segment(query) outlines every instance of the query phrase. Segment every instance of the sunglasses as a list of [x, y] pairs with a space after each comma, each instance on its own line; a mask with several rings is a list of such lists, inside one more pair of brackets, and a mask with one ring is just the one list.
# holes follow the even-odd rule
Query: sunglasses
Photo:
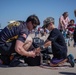
[[37, 26], [38, 25], [33, 25], [34, 30]]

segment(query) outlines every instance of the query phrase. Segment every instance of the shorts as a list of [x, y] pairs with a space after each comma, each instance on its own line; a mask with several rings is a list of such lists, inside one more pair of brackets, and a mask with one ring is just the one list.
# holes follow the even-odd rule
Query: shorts
[[51, 63], [54, 64], [58, 64], [60, 62], [64, 60], [64, 59], [52, 58]]

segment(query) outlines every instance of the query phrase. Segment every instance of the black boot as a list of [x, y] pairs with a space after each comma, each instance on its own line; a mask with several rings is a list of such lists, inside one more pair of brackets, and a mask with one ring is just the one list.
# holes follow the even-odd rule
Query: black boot
[[16, 55], [11, 62], [9, 66], [12, 67], [24, 67], [29, 66], [27, 64], [22, 61], [24, 61], [24, 57], [19, 55]]
[[6, 55], [1, 55], [1, 59], [3, 63], [3, 65], [9, 65], [10, 63], [10, 56]]

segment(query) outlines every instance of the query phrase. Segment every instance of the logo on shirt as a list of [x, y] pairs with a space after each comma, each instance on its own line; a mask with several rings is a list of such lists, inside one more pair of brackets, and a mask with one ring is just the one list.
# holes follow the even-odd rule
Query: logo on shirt
[[15, 36], [7, 40], [6, 42], [10, 42], [18, 38], [18, 35]]
[[7, 27], [8, 29], [12, 29], [12, 27], [16, 27], [20, 25], [20, 22], [12, 22], [14, 23], [10, 23]]

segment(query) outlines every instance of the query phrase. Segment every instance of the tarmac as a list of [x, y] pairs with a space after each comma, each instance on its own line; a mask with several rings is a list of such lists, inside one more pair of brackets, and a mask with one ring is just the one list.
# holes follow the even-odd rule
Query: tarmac
[[[32, 66], [22, 67], [0, 67], [0, 75], [76, 75], [76, 65], [75, 63], [75, 67], [72, 68], [69, 63], [65, 63], [65, 66], [63, 67], [44, 67], [44, 68], [40, 66], [34, 66], [30, 67]], [[70, 44], [70, 46], [68, 46], [68, 54], [73, 54], [73, 55], [76, 60], [76, 47], [73, 47], [73, 41], [71, 41]], [[45, 37], [42, 37], [42, 39], [45, 39]]]

